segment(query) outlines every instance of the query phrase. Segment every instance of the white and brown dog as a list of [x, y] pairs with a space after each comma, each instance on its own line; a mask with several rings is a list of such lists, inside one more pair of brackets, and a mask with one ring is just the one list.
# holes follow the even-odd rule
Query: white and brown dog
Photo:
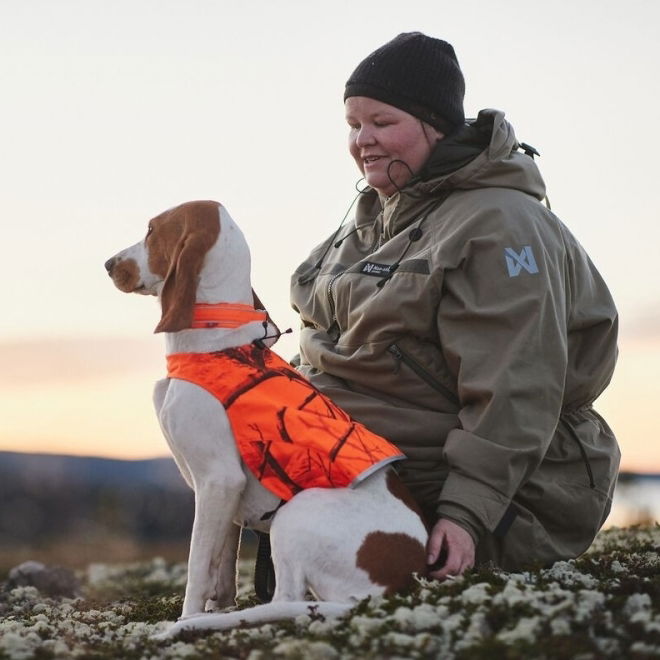
[[[339, 616], [364, 597], [397, 591], [410, 585], [413, 573], [425, 573], [427, 532], [416, 506], [387, 461], [383, 461], [348, 487], [300, 489], [278, 509], [282, 498], [266, 488], [241, 457], [225, 407], [207, 388], [172, 376], [156, 383], [154, 399], [159, 421], [181, 473], [195, 493], [195, 514], [190, 547], [187, 584], [181, 619], [166, 632], [170, 636], [189, 628], [227, 629], [244, 622], [255, 623], [292, 617], [308, 612], [310, 607], [323, 616]], [[279, 334], [272, 324], [265, 333], [265, 313], [227, 324], [195, 320], [195, 308], [211, 309], [219, 303], [242, 309], [251, 308], [255, 300], [250, 281], [250, 256], [244, 236], [223, 206], [215, 202], [199, 201], [179, 205], [150, 220], [146, 238], [109, 259], [105, 266], [119, 290], [159, 296], [163, 314], [155, 332], [166, 332], [166, 354], [215, 354], [247, 345], [267, 335]], [[270, 532], [277, 585], [272, 602], [245, 610], [221, 613], [215, 611], [233, 606], [236, 593], [235, 567], [241, 526]], [[321, 602], [305, 601], [307, 589]], [[273, 518], [263, 521], [265, 514], [276, 510]]]

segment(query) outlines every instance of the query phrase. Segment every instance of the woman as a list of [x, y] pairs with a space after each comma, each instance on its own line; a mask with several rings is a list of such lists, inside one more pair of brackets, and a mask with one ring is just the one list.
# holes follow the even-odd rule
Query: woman
[[617, 314], [609, 292], [583, 249], [562, 223], [542, 204], [546, 189], [528, 146], [524, 154], [502, 112], [487, 109], [466, 125], [463, 112], [464, 81], [452, 46], [419, 33], [403, 33], [368, 56], [349, 78], [344, 95], [351, 153], [368, 185], [358, 198], [355, 221], [322, 243], [298, 269], [292, 280], [292, 301], [302, 320], [300, 371], [360, 422], [397, 444], [408, 457], [399, 472], [423, 510], [431, 531], [427, 558], [436, 579], [459, 574], [477, 563], [491, 561], [507, 570], [577, 556], [588, 547], [609, 513], [620, 453], [609, 427], [590, 405], [609, 383], [616, 359]]

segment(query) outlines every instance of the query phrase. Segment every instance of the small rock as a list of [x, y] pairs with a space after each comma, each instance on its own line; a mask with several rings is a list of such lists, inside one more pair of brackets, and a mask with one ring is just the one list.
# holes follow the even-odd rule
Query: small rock
[[75, 597], [80, 585], [72, 570], [63, 567], [55, 566], [47, 566], [40, 562], [34, 561], [27, 561], [11, 569], [8, 576], [7, 587], [11, 589], [22, 586], [35, 586], [42, 594], [54, 597]]

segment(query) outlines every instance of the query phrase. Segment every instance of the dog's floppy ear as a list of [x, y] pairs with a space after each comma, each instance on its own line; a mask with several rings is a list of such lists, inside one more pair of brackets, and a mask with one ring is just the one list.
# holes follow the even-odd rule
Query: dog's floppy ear
[[175, 247], [161, 293], [162, 317], [154, 332], [174, 332], [191, 328], [193, 313], [199, 279], [205, 256], [217, 240], [220, 230], [217, 204], [202, 202], [186, 204], [175, 210], [180, 213], [183, 229], [182, 236]]

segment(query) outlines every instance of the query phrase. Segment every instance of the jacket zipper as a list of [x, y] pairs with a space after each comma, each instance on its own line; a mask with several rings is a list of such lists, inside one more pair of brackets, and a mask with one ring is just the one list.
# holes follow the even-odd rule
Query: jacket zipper
[[459, 403], [457, 396], [450, 390], [440, 382], [421, 365], [414, 359], [401, 350], [397, 344], [392, 344], [386, 350], [394, 356], [395, 360], [406, 365], [419, 377], [423, 380], [431, 387], [445, 396], [449, 400], [457, 404]]
[[332, 322], [336, 322], [336, 309], [333, 294], [333, 287], [335, 282], [339, 276], [343, 274], [343, 270], [335, 275], [331, 278], [328, 284], [327, 291], [327, 297], [331, 313]]
[[328, 303], [331, 314], [331, 323], [327, 330], [328, 335], [330, 336], [334, 343], [338, 342], [340, 335], [340, 331], [336, 313], [336, 307], [333, 295], [333, 286], [338, 277], [344, 272], [342, 270], [331, 278], [328, 284], [326, 292]]

